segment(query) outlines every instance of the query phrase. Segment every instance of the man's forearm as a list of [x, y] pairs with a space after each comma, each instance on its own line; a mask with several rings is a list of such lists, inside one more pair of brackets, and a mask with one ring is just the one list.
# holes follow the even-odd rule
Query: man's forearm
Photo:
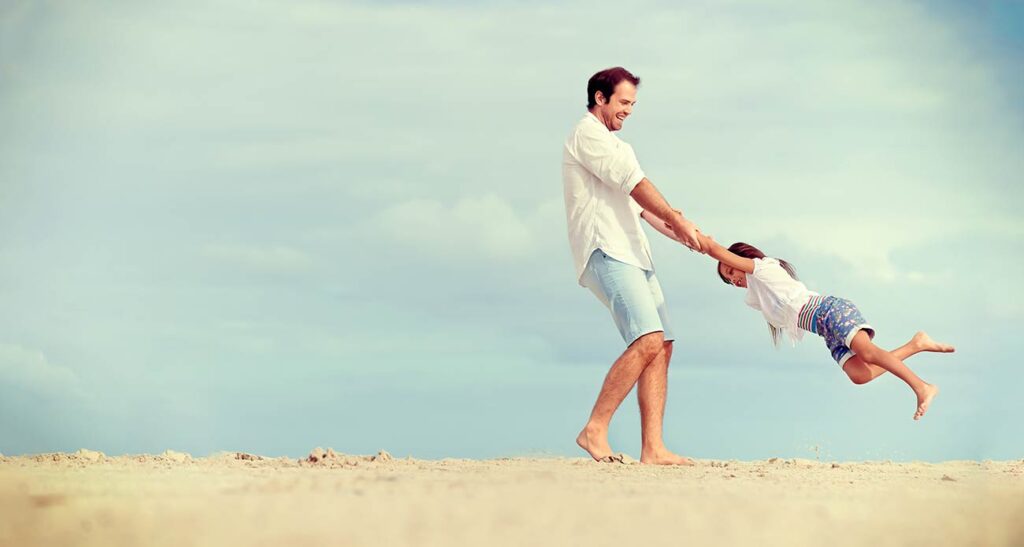
[[662, 220], [667, 221], [676, 218], [676, 215], [681, 213], [672, 207], [649, 180], [645, 178], [636, 185], [630, 194], [633, 199], [645, 210]]
[[694, 223], [684, 217], [681, 211], [672, 208], [656, 189], [645, 177], [634, 188], [630, 195], [646, 212], [656, 217], [670, 228], [674, 235], [673, 239], [679, 242], [692, 250], [702, 251], [697, 235], [699, 231]]

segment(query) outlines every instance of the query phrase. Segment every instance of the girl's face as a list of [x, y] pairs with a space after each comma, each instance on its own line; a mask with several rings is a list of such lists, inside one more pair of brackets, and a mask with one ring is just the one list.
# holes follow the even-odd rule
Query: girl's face
[[719, 263], [719, 273], [723, 276], [732, 284], [737, 287], [746, 288], [747, 284], [746, 273], [741, 270], [733, 268], [723, 263]]

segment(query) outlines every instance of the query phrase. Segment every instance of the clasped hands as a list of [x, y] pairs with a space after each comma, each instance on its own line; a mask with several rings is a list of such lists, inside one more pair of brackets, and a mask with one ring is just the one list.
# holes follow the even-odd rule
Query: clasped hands
[[666, 226], [674, 233], [678, 241], [691, 250], [705, 254], [710, 251], [710, 243], [713, 242], [713, 238], [701, 232], [693, 222], [685, 218], [679, 210], [674, 210], [676, 216], [671, 220], [665, 222]]

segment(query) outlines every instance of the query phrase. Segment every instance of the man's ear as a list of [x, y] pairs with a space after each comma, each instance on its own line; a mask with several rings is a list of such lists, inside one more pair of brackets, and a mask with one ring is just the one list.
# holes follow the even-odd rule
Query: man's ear
[[595, 103], [599, 105], [603, 105], [607, 102], [606, 98], [600, 90], [599, 90], [595, 92]]

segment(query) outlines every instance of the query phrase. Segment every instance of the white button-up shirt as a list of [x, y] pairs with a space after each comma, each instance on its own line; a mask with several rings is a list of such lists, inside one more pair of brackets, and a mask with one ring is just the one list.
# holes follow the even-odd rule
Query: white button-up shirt
[[614, 135], [596, 116], [588, 112], [571, 131], [564, 145], [562, 171], [569, 240], [579, 280], [593, 251], [599, 248], [608, 255], [620, 261], [650, 271], [654, 269], [648, 240], [640, 222], [641, 207], [629, 194], [645, 176], [631, 146]]

